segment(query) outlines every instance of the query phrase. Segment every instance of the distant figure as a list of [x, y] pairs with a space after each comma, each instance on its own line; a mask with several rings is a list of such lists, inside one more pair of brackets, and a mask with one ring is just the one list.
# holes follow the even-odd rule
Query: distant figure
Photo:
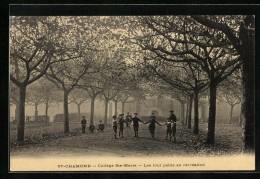
[[172, 122], [170, 118], [166, 118], [169, 120], [163, 125], [166, 125], [167, 129], [166, 130], [166, 139], [164, 140], [168, 140], [168, 134], [170, 138], [170, 142], [172, 138], [171, 134], [172, 136]]
[[126, 123], [124, 119], [124, 114], [120, 114], [118, 119], [119, 127], [119, 138], [121, 136], [122, 139], [123, 137], [124, 122], [125, 123]]
[[114, 132], [114, 138], [117, 139], [116, 134], [117, 136], [117, 132], [118, 120], [116, 119], [116, 115], [114, 115], [112, 120], [112, 124]]
[[130, 127], [130, 122], [131, 124], [132, 117], [129, 113], [129, 111], [126, 116], [126, 126], [129, 127]]
[[87, 121], [86, 120], [84, 115], [81, 121], [82, 133], [85, 134], [86, 125]]
[[161, 124], [156, 121], [156, 117], [154, 113], [153, 112], [151, 117], [150, 115], [150, 120], [147, 122], [143, 124], [151, 123], [149, 125], [149, 130], [151, 134], [152, 138], [154, 138], [155, 130], [155, 123], [156, 123], [161, 126]]
[[93, 133], [95, 129], [95, 125], [94, 127], [93, 122], [91, 122], [89, 129], [90, 133]]
[[134, 113], [135, 117], [130, 120], [133, 122], [133, 126], [135, 134], [135, 137], [139, 137], [138, 136], [139, 122], [145, 123], [137, 117], [138, 113]]
[[170, 117], [170, 119], [172, 123], [172, 133], [174, 140], [175, 143], [176, 141], [176, 125], [177, 119], [174, 113], [173, 112], [175, 111], [171, 110], [170, 113], [171, 113], [169, 119]]
[[102, 132], [104, 131], [105, 126], [102, 122], [102, 120], [98, 121], [100, 122], [98, 130]]

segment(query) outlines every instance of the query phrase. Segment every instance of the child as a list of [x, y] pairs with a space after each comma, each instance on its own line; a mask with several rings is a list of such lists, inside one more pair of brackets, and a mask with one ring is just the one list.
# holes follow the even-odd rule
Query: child
[[169, 120], [163, 125], [166, 125], [167, 128], [166, 133], [166, 139], [164, 140], [168, 140], [168, 134], [170, 137], [170, 142], [172, 138], [171, 136], [172, 134], [172, 122], [170, 118], [166, 118]]
[[126, 123], [123, 117], [124, 114], [120, 114], [118, 122], [119, 122], [119, 138], [121, 136], [122, 139], [123, 137], [124, 122], [125, 123]]
[[98, 130], [102, 132], [104, 131], [105, 126], [102, 122], [102, 120], [98, 121], [100, 122]]
[[84, 115], [82, 121], [81, 119], [82, 132], [84, 134], [85, 134], [86, 124], [87, 122]]
[[129, 113], [129, 111], [126, 116], [126, 126], [129, 127], [130, 127], [130, 122], [131, 124], [132, 117]]
[[130, 120], [133, 122], [133, 126], [135, 134], [135, 137], [139, 137], [138, 136], [139, 122], [145, 123], [137, 117], [138, 113], [134, 113], [135, 117]]
[[91, 122], [89, 129], [90, 133], [93, 133], [95, 129], [95, 125], [94, 127], [93, 122]]
[[169, 118], [171, 120], [172, 124], [172, 133], [174, 140], [174, 144], [176, 141], [176, 125], [177, 119], [175, 115], [173, 110], [170, 111], [171, 114]]
[[117, 130], [118, 122], [116, 118], [116, 115], [114, 115], [112, 120], [112, 124], [114, 132], [114, 138], [117, 139], [116, 134], [117, 136]]
[[155, 130], [155, 123], [156, 123], [161, 126], [161, 124], [156, 121], [155, 118], [156, 118], [154, 113], [153, 112], [151, 117], [150, 115], [150, 120], [147, 122], [143, 124], [151, 123], [149, 125], [149, 130], [151, 134], [152, 138], [154, 138]]

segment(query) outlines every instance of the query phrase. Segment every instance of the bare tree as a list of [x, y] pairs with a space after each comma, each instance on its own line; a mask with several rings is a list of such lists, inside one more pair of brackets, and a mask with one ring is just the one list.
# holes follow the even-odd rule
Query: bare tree
[[254, 151], [254, 94], [254, 84], [255, 48], [255, 17], [251, 15], [243, 17], [243, 20], [239, 19], [241, 21], [233, 21], [236, 23], [227, 23], [228, 20], [233, 18], [228, 17], [224, 17], [222, 21], [213, 20], [206, 16], [192, 16], [195, 20], [209, 28], [217, 30], [223, 32], [227, 37], [234, 47], [239, 54], [240, 55], [243, 67], [242, 75], [243, 83], [243, 97], [242, 112], [245, 119], [244, 140], [244, 147], [246, 152]]
[[69, 132], [69, 122], [68, 99], [69, 95], [72, 90], [78, 83], [83, 76], [87, 71], [88, 70], [90, 65], [89, 64], [84, 62], [85, 61], [78, 61], [78, 64], [74, 62], [70, 61], [68, 61], [59, 64], [55, 66], [50, 66], [49, 70], [50, 71], [46, 73], [47, 80], [48, 79], [54, 83], [57, 87], [58, 88], [63, 91], [63, 99], [64, 119], [64, 132], [67, 133]]
[[78, 120], [79, 122], [81, 118], [81, 114], [80, 110], [81, 112], [80, 108], [82, 104], [88, 101], [89, 101], [90, 97], [89, 96], [86, 92], [86, 91], [79, 88], [74, 88], [70, 94], [69, 97], [69, 99], [71, 103], [75, 103], [77, 105], [78, 113]]
[[[239, 54], [234, 49], [234, 48], [225, 35], [221, 32], [209, 29], [206, 28], [192, 19], [185, 16], [180, 16], [174, 17], [169, 16], [165, 17], [147, 17], [141, 18], [141, 23], [142, 27], [137, 30], [143, 34], [136, 36], [133, 42], [139, 45], [143, 50], [150, 51], [150, 58], [174, 63], [192, 63], [198, 65], [204, 72], [207, 76], [209, 81], [210, 100], [209, 115], [208, 128], [207, 143], [212, 144], [214, 143], [215, 135], [216, 102], [216, 92], [218, 84], [240, 68], [241, 64]], [[150, 30], [142, 30], [142, 28], [147, 28]]]
[[44, 76], [49, 66], [57, 62], [64, 61], [80, 56], [80, 54], [75, 53], [69, 57], [67, 52], [62, 48], [67, 48], [61, 45], [61, 35], [60, 30], [66, 29], [66, 26], [59, 28], [61, 24], [59, 22], [61, 17], [48, 17], [26, 16], [20, 17], [16, 17], [11, 17], [10, 22], [10, 80], [18, 87], [19, 91], [19, 109], [17, 135], [17, 141], [21, 143], [24, 139], [25, 104], [26, 89], [28, 85], [34, 82]]

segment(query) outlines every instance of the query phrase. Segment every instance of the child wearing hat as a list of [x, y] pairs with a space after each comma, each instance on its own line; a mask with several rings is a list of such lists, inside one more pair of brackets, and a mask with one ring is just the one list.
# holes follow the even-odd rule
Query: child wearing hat
[[81, 121], [82, 133], [85, 134], [86, 125], [87, 121], [86, 120], [84, 115]]

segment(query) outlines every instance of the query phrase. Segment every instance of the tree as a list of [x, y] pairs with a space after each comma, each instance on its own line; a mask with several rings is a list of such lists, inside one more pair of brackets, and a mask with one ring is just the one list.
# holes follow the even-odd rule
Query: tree
[[[99, 60], [98, 57], [100, 50], [98, 47], [101, 38], [98, 34], [98, 27], [95, 25], [99, 18], [100, 17], [63, 17], [62, 19], [63, 27], [62, 25], [63, 33], [61, 34], [62, 38], [59, 42], [63, 48], [63, 53], [59, 54], [60, 59], [63, 59], [63, 61], [51, 66], [50, 67], [47, 74], [48, 79], [52, 81], [56, 84], [59, 89], [63, 90], [64, 96], [64, 103], [63, 101], [64, 109], [64, 131], [65, 133], [69, 132], [68, 104], [68, 98], [69, 94], [76, 85], [77, 87], [84, 75], [88, 75], [96, 73], [95, 66], [96, 65], [95, 60]], [[70, 60], [64, 60], [67, 55]]]
[[196, 21], [207, 27], [223, 32], [239, 54], [242, 62], [242, 68], [243, 90], [243, 94], [242, 113], [245, 120], [244, 137], [244, 146], [245, 152], [250, 152], [254, 151], [254, 100], [254, 69], [255, 63], [254, 65], [255, 55], [255, 17], [251, 15], [244, 16], [242, 21], [240, 17], [235, 23], [228, 23], [227, 21], [229, 17], [222, 17], [223, 21], [215, 21], [206, 16], [192, 16]]
[[104, 120], [104, 124], [107, 125], [107, 119], [108, 109], [108, 105], [109, 101], [113, 100], [117, 94], [117, 90], [114, 90], [110, 88], [108, 88], [102, 92], [102, 95], [104, 96], [102, 96], [105, 103], [105, 111]]
[[[54, 66], [50, 66], [48, 72], [46, 73], [46, 77], [57, 86], [57, 88], [63, 91], [63, 99], [64, 119], [64, 132], [67, 133], [69, 132], [69, 119], [68, 102], [69, 94], [78, 83], [79, 81], [87, 71], [89, 68], [89, 64], [85, 63], [85, 61], [81, 60], [77, 60], [79, 61], [70, 61], [64, 62], [57, 64]], [[77, 68], [77, 71], [73, 70]]]
[[[194, 134], [198, 134], [199, 133], [198, 114], [198, 106], [199, 98], [198, 100], [199, 93], [206, 89], [207, 89], [208, 83], [206, 78], [205, 80], [205, 76], [199, 68], [199, 67], [189, 63], [188, 67], [183, 65], [171, 65], [171, 63], [165, 62], [160, 62], [160, 66], [155, 63], [152, 67], [152, 64], [146, 67], [151, 68], [154, 73], [153, 76], [157, 76], [169, 85], [170, 85], [173, 91], [177, 91], [176, 90], [180, 92], [185, 96], [189, 98], [189, 111], [188, 124], [188, 128], [191, 128], [191, 113], [193, 98], [194, 100], [194, 106], [195, 104], [194, 111]], [[182, 103], [183, 111], [182, 113], [184, 113], [184, 103]], [[158, 83], [158, 79], [155, 79], [156, 83]], [[148, 63], [147, 61], [146, 64]]]
[[[189, 17], [183, 16], [173, 17], [169, 16], [163, 17], [147, 17], [141, 18], [141, 27], [137, 31], [143, 35], [137, 35], [135, 43], [139, 45], [144, 50], [152, 52], [152, 56], [149, 58], [176, 63], [192, 63], [198, 65], [204, 72], [207, 76], [209, 81], [210, 96], [209, 117], [208, 125], [207, 144], [214, 144], [215, 134], [216, 101], [216, 90], [220, 82], [224, 80], [234, 72], [240, 68], [241, 64], [239, 54], [234, 49], [234, 48], [225, 35], [221, 32], [206, 28]], [[218, 19], [218, 16], [211, 17], [217, 19]]]
[[57, 34], [58, 30], [58, 17], [39, 17], [35, 16], [29, 17], [26, 16], [22, 17], [11, 17], [10, 22], [10, 79], [17, 87], [19, 89], [18, 116], [17, 141], [20, 142], [24, 141], [25, 106], [26, 87], [40, 78], [45, 74], [49, 66], [57, 61], [54, 54], [57, 52], [56, 43], [59, 37]]
[[74, 88], [70, 94], [69, 96], [70, 102], [75, 103], [77, 105], [78, 113], [78, 120], [79, 122], [81, 118], [81, 114], [80, 110], [81, 112], [80, 108], [82, 104], [89, 100], [89, 96], [86, 92], [86, 91], [79, 88]]
[[[91, 100], [91, 107], [90, 120], [90, 124], [94, 122], [94, 113], [95, 101], [98, 95], [102, 93], [107, 87], [106, 83], [101, 79], [97, 79], [97, 76], [93, 77], [90, 78], [95, 79], [92, 82], [90, 81], [88, 81], [88, 87], [84, 88], [87, 92]], [[99, 81], [100, 80], [102, 81]]]
[[62, 101], [62, 95], [60, 90], [51, 82], [45, 78], [43, 76], [43, 79], [38, 83], [40, 83], [42, 99], [44, 104], [45, 104], [45, 122], [47, 125], [48, 121], [48, 112], [49, 108], [53, 102], [58, 102]]
[[185, 123], [184, 114], [185, 110], [184, 109], [184, 105], [187, 104], [188, 106], [188, 96], [184, 93], [180, 91], [175, 89], [176, 90], [173, 90], [171, 91], [172, 95], [171, 95], [173, 99], [176, 99], [181, 105], [181, 111], [180, 120], [182, 125], [186, 124]]
[[233, 74], [232, 76], [221, 83], [219, 96], [219, 100], [228, 104], [229, 104], [230, 108], [229, 124], [230, 123], [232, 122], [233, 109], [235, 106], [236, 105], [240, 103], [242, 99], [242, 93], [238, 78], [237, 80], [234, 76]]

